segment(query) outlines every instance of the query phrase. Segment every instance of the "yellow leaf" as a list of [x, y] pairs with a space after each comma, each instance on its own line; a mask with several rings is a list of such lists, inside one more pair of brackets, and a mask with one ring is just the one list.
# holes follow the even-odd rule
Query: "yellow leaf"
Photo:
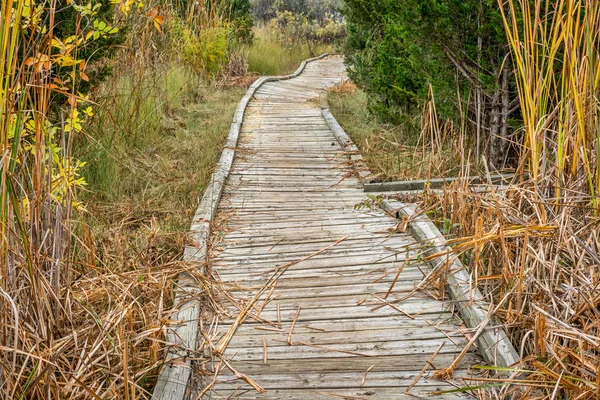
[[153, 19], [153, 22], [155, 27], [158, 32], [162, 33], [161, 27], [159, 21], [158, 23], [156, 19]]
[[92, 107], [88, 107], [84, 109], [83, 108], [82, 112], [89, 117], [92, 117], [94, 114], [92, 110]]
[[73, 95], [69, 95], [68, 100], [67, 100], [70, 106], [71, 105], [72, 107], [76, 107], [77, 103], [77, 97]]

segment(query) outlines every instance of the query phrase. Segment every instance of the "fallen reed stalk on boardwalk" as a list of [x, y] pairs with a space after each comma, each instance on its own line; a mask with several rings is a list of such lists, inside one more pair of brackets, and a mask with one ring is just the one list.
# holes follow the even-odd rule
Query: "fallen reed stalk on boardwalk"
[[304, 257], [298, 260], [293, 261], [280, 266], [273, 269], [273, 274], [256, 294], [252, 298], [244, 308], [240, 312], [226, 334], [221, 339], [219, 343], [214, 350], [214, 353], [218, 355], [223, 355], [228, 345], [237, 329], [246, 319], [250, 310], [251, 310], [265, 292], [286, 272], [289, 267], [309, 259], [322, 253], [332, 248], [347, 238], [348, 237], [343, 237], [332, 244], [327, 246], [320, 250]]

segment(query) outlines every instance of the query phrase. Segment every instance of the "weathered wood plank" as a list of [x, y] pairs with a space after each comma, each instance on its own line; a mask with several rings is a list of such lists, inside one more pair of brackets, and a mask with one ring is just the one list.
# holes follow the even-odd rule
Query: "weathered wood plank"
[[451, 178], [435, 178], [423, 180], [417, 180], [397, 182], [385, 182], [364, 184], [364, 192], [385, 192], [394, 191], [417, 190], [422, 190], [426, 187], [431, 188], [439, 188], [449, 183], [463, 180], [472, 184], [485, 184], [490, 183], [493, 185], [498, 185], [504, 183], [508, 183], [515, 178], [515, 174], [496, 174], [489, 177], [480, 177], [476, 176], [463, 178], [449, 177]]
[[[447, 289], [453, 300], [460, 303], [459, 311], [462, 318], [469, 328], [477, 328], [483, 324], [494, 326], [499, 326], [488, 318], [487, 304], [477, 287], [473, 287], [471, 279], [460, 259], [452, 253], [442, 234], [428, 217], [417, 214], [414, 206], [403, 204], [399, 202], [384, 201], [381, 206], [390, 213], [404, 215], [411, 220], [410, 228], [417, 239], [427, 245], [429, 254], [450, 252], [448, 256], [432, 261], [431, 264], [434, 269], [440, 265], [449, 264], [446, 280], [447, 284]], [[478, 338], [479, 347], [486, 361], [490, 364], [505, 368], [510, 367], [520, 362], [520, 357], [507, 336], [503, 328], [486, 329]]]
[[[401, 393], [412, 383], [432, 354], [439, 349], [434, 365], [448, 366], [468, 341], [459, 329], [460, 323], [449, 309], [453, 304], [435, 299], [425, 292], [419, 292], [392, 307], [380, 301], [394, 283], [389, 301], [411, 293], [426, 273], [422, 264], [417, 262], [421, 250], [411, 234], [390, 234], [398, 222], [379, 211], [355, 209], [355, 205], [365, 199], [359, 177], [364, 178], [356, 166], [355, 147], [339, 135], [337, 123], [315, 101], [322, 89], [344, 80], [341, 59], [309, 64], [301, 76], [287, 81], [265, 83], [248, 103], [243, 117], [237, 146], [240, 156], [235, 158], [217, 211], [227, 213], [223, 232], [215, 232], [215, 244], [210, 262], [214, 275], [241, 304], [224, 297], [222, 304], [224, 310], [215, 340], [227, 332], [240, 307], [250, 301], [269, 279], [275, 268], [292, 263], [277, 281], [272, 292], [264, 293], [246, 321], [237, 330], [225, 352], [235, 367], [269, 390], [261, 396], [226, 369], [221, 375], [212, 395], [234, 398], [331, 398], [327, 391], [372, 398], [403, 398]], [[452, 384], [431, 380], [429, 370], [412, 390], [417, 393], [454, 388]], [[469, 352], [457, 369], [458, 376], [467, 375], [466, 369], [479, 361], [476, 355]], [[375, 366], [365, 380], [366, 392], [359, 388], [365, 372], [371, 365]], [[276, 328], [279, 323], [282, 331], [263, 330]], [[461, 398], [459, 394], [441, 398]]]
[[[306, 389], [310, 388], [335, 389], [355, 388], [359, 386], [364, 376], [364, 372], [330, 372], [325, 374], [306, 373], [300, 374], [285, 373], [261, 375], [258, 379], [260, 385], [267, 389]], [[408, 387], [415, 379], [420, 372], [419, 371], [371, 371], [368, 375], [366, 381], [370, 387], [378, 387], [401, 388]], [[430, 378], [431, 373], [427, 373], [415, 385], [419, 387], [429, 387], [431, 391], [447, 390], [453, 387], [444, 381], [434, 380]], [[222, 380], [230, 379], [231, 381], [218, 384], [216, 388], [234, 388], [240, 383], [230, 375], [224, 375]], [[458, 379], [469, 376], [468, 372], [458, 369], [455, 373], [456, 384], [458, 385]]]
[[[263, 394], [258, 394], [255, 390], [241, 389], [233, 393], [233, 398], [243, 400], [259, 399], [264, 400], [296, 400], [300, 399], [323, 400], [343, 399], [362, 400], [407, 400], [428, 399], [435, 400], [439, 399], [450, 400], [458, 400], [472, 397], [464, 394], [456, 393], [452, 393], [441, 395], [432, 395], [430, 392], [434, 389], [430, 388], [414, 387], [409, 394], [404, 393], [405, 387], [388, 388], [372, 387], [366, 385], [359, 389], [340, 389], [338, 388], [325, 390], [317, 389], [299, 389], [295, 390], [285, 389], [280, 389], [270, 390]], [[225, 396], [217, 391], [216, 389], [217, 396]], [[452, 389], [455, 387], [445, 386], [446, 389]]]
[[[410, 354], [407, 355], [379, 356], [375, 358], [371, 357], [363, 357], [359, 356], [353, 357], [350, 363], [347, 358], [341, 357], [333, 357], [326, 359], [311, 359], [309, 368], [305, 363], [297, 359], [269, 360], [267, 366], [263, 362], [247, 361], [235, 361], [234, 365], [241, 370], [248, 374], [254, 376], [258, 374], [267, 374], [269, 370], [295, 372], [303, 372], [310, 368], [311, 372], [320, 373], [332, 371], [355, 371], [364, 373], [368, 368], [374, 365], [374, 369], [381, 371], [413, 371], [421, 369], [426, 363], [429, 356], [428, 354]], [[434, 366], [439, 367], [450, 365], [456, 357], [456, 354], [450, 353], [446, 354], [439, 354], [433, 362]], [[465, 368], [480, 361], [476, 356], [469, 354], [458, 364], [458, 369]]]

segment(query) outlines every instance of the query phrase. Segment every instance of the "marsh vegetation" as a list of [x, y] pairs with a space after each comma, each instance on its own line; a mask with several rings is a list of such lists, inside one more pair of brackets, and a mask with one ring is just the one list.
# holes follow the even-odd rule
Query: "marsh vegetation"
[[[421, 193], [421, 210], [447, 226], [452, 245], [469, 268], [474, 282], [495, 307], [495, 317], [505, 326], [525, 361], [506, 378], [489, 385], [500, 397], [592, 399], [598, 396], [600, 235], [598, 195], [600, 178], [600, 6], [596, 0], [510, 0], [504, 1], [346, 0], [343, 5], [336, 1], [210, 0], [199, 1], [113, 0], [73, 1], [2, 0], [0, 23], [0, 397], [8, 399], [89, 398], [118, 399], [148, 399], [164, 357], [164, 328], [171, 318], [174, 283], [178, 274], [198, 267], [181, 260], [190, 221], [222, 149], [236, 105], [257, 76], [290, 74], [304, 59], [326, 52], [344, 52], [351, 81], [328, 93], [332, 112], [358, 145], [378, 180], [399, 180], [512, 172], [516, 176], [510, 185], [476, 190], [462, 179], [438, 192]], [[208, 288], [212, 282], [199, 274], [196, 278]]]
[[[600, 179], [599, 146], [600, 135], [598, 89], [600, 82], [600, 8], [597, 1], [584, 0], [460, 2], [403, 1], [399, 2], [348, 0], [344, 9], [349, 34], [345, 49], [350, 75], [359, 88], [330, 94], [332, 110], [363, 150], [378, 179], [391, 180], [456, 176], [466, 178], [446, 186], [442, 193], [422, 192], [421, 210], [445, 226], [455, 250], [468, 266], [473, 281], [495, 307], [495, 316], [506, 326], [524, 362], [503, 381], [488, 386], [509, 398], [595, 398], [598, 394], [598, 275], [600, 247], [598, 192]], [[479, 175], [485, 178], [497, 170], [515, 172], [511, 185], [476, 188], [467, 183], [467, 176]]]

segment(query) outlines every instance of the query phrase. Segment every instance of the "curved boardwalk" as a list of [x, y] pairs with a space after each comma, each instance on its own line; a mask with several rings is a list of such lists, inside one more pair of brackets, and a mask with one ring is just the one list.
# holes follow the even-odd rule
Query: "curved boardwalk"
[[[381, 304], [396, 276], [402, 270], [387, 300], [397, 299], [410, 292], [426, 272], [426, 266], [415, 261], [406, 262], [406, 255], [416, 258], [416, 242], [409, 234], [388, 232], [398, 223], [378, 210], [355, 210], [355, 205], [365, 198], [360, 182], [351, 173], [346, 157], [321, 114], [318, 97], [322, 90], [340, 82], [345, 70], [341, 58], [329, 57], [309, 64], [298, 78], [263, 85], [248, 106], [242, 127], [239, 147], [218, 213], [226, 221], [220, 237], [213, 237], [212, 272], [223, 280], [235, 297], [249, 301], [267, 282], [277, 267], [288, 268], [263, 294], [248, 318], [236, 331], [225, 353], [233, 368], [267, 391], [261, 394], [243, 379], [236, 378], [229, 368], [224, 368], [206, 398], [315, 399], [327, 398], [392, 399], [435, 397], [429, 393], [465, 385], [460, 378], [468, 375], [465, 367], [479, 361], [469, 353], [457, 369], [454, 382], [431, 379], [432, 368], [414, 382], [435, 351], [439, 351], [432, 363], [436, 368], [448, 367], [468, 341], [458, 330], [459, 324], [445, 303], [420, 292], [393, 307], [372, 308]], [[240, 310], [231, 303], [223, 305], [232, 317], [219, 322], [218, 337], [226, 333]], [[446, 394], [439, 398], [458, 398], [466, 395]], [[404, 393], [413, 384], [409, 395]]]

